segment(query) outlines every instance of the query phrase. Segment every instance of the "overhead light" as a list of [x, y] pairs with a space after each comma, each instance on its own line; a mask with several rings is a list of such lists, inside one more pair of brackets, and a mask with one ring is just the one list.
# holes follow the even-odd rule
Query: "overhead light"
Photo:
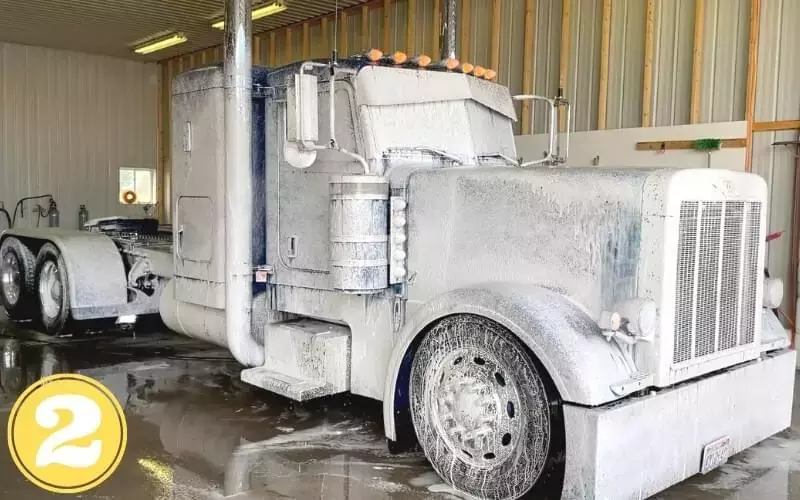
[[138, 54], [144, 55], [183, 43], [187, 41], [187, 37], [182, 33], [175, 33], [168, 36], [155, 39], [134, 48], [134, 52]]
[[[253, 9], [251, 13], [251, 20], [257, 20], [267, 16], [279, 13], [288, 9], [282, 1], [277, 1], [269, 4], [260, 6]], [[224, 29], [224, 18], [212, 24], [212, 27], [220, 30]]]

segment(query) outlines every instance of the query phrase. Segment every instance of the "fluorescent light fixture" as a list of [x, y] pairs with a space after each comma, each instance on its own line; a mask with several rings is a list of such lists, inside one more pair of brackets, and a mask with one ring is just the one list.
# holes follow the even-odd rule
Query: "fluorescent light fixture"
[[[251, 20], [257, 20], [267, 16], [279, 13], [287, 10], [287, 8], [282, 1], [276, 1], [269, 4], [260, 6], [253, 9], [251, 13]], [[212, 27], [220, 30], [224, 29], [224, 18], [212, 24]]]
[[187, 37], [182, 33], [175, 33], [166, 37], [160, 38], [146, 43], [135, 48], [134, 52], [138, 54], [144, 55], [183, 43], [187, 41]]

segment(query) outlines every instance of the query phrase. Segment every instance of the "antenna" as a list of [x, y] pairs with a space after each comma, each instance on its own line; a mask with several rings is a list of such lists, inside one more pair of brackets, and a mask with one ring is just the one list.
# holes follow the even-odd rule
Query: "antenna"
[[332, 60], [335, 61], [338, 59], [338, 45], [339, 41], [338, 38], [339, 16], [339, 9], [338, 0], [335, 0], [335, 9], [334, 32], [334, 41], [332, 53]]

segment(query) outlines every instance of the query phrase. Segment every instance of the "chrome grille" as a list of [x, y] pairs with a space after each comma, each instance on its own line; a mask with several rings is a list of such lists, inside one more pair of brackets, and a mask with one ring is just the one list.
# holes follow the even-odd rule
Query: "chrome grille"
[[758, 255], [760, 238], [761, 204], [757, 202], [727, 201], [685, 201], [681, 203], [679, 225], [673, 363], [678, 364], [753, 343], [755, 335], [756, 301], [757, 282], [759, 278]]

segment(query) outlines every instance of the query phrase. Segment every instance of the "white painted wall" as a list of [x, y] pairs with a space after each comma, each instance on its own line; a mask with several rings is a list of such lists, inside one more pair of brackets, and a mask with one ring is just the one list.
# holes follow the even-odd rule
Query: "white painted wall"
[[[0, 43], [0, 200], [10, 212], [17, 200], [24, 196], [52, 193], [59, 205], [62, 227], [76, 227], [79, 204], [86, 204], [91, 216], [141, 214], [140, 208], [121, 206], [118, 201], [118, 168], [125, 167], [155, 168], [157, 163], [157, 66], [115, 58], [4, 43]], [[28, 205], [22, 225], [28, 226], [37, 219], [31, 215], [32, 205]], [[0, 217], [0, 229], [5, 228], [5, 221]]]
[[[586, 166], [593, 165], [593, 157], [599, 156], [599, 167], [664, 167], [707, 168], [709, 164], [709, 154], [688, 150], [668, 150], [664, 152], [640, 151], [635, 150], [637, 142], [676, 140], [693, 140], [701, 138], [711, 138], [728, 139], [746, 137], [746, 121], [645, 128], [634, 128], [570, 133], [569, 166]], [[744, 170], [746, 148], [725, 148], [711, 154], [710, 163], [711, 168], [725, 168], [735, 170]], [[541, 158], [546, 146], [548, 137], [542, 134], [516, 137], [517, 154], [527, 161]]]

